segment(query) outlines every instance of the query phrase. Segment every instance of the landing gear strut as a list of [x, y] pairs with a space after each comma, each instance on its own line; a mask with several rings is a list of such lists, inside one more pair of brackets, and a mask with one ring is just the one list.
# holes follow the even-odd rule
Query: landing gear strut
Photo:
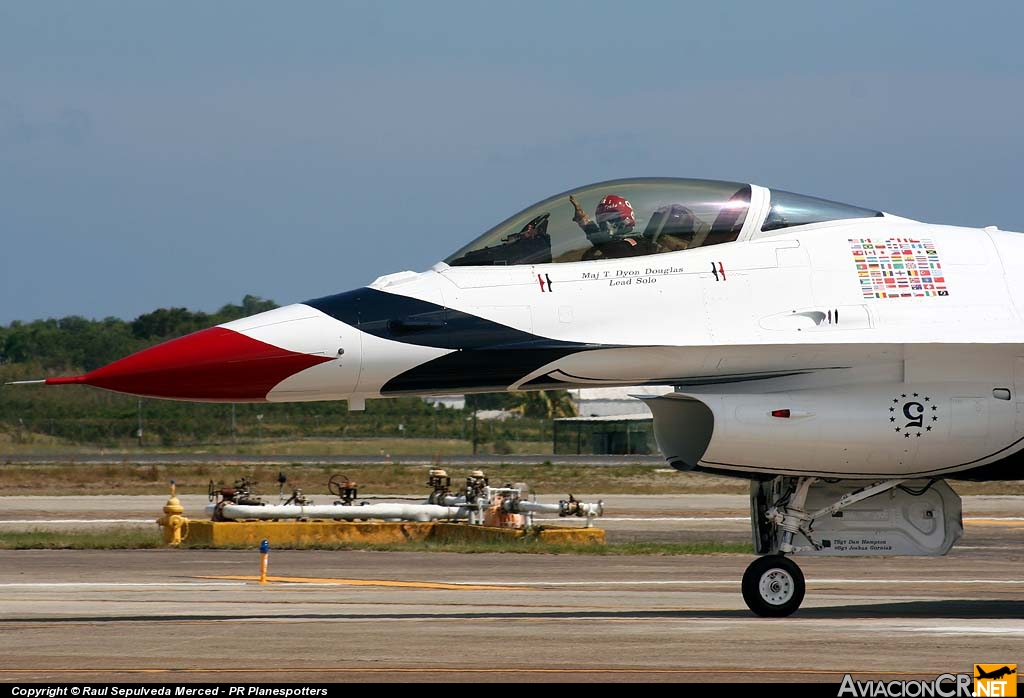
[[[808, 495], [819, 478], [779, 476], [769, 483], [752, 483], [751, 497], [753, 533], [756, 552], [762, 555], [750, 564], [743, 575], [741, 587], [743, 598], [750, 610], [762, 617], [782, 617], [791, 615], [798, 609], [805, 595], [805, 579], [799, 567], [788, 555], [795, 553], [841, 553], [846, 549], [833, 549], [833, 535], [824, 535], [814, 530], [814, 523], [843, 537], [864, 535], [863, 530], [856, 528], [856, 522], [843, 529], [841, 512], [852, 505], [885, 492], [895, 492], [882, 506], [897, 511], [911, 510], [920, 517], [912, 522], [922, 531], [930, 530], [928, 522], [936, 520], [935, 506], [941, 506], [941, 500], [912, 508], [896, 496], [915, 497], [927, 492], [932, 482], [919, 489], [904, 489], [901, 494], [895, 490], [906, 481], [900, 479], [874, 482], [854, 488], [844, 489], [822, 508], [807, 510]], [[878, 548], [890, 552], [893, 546], [886, 537], [887, 532], [873, 529], [871, 536], [887, 541]], [[816, 500], [821, 503], [822, 497], [820, 493]], [[898, 532], [903, 535], [908, 526]]]

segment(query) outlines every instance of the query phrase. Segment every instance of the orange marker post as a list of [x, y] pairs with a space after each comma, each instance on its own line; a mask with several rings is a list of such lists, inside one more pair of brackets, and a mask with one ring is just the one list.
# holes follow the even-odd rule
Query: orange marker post
[[269, 551], [269, 541], [265, 539], [261, 542], [260, 547], [261, 559], [260, 584], [267, 584], [267, 574]]

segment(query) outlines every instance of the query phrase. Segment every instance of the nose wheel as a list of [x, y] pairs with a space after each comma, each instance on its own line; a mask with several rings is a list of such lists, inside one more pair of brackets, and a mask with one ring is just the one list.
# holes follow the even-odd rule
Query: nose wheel
[[805, 592], [805, 583], [804, 576], [798, 565], [789, 558], [782, 555], [775, 554], [758, 557], [747, 568], [742, 579], [742, 595], [750, 610], [762, 617], [782, 617], [789, 616], [797, 610], [802, 602]]

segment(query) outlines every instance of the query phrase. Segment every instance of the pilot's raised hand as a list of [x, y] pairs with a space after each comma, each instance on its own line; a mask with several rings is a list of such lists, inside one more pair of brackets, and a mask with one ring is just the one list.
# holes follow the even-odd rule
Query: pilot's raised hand
[[589, 218], [581, 206], [572, 194], [569, 199], [574, 208], [574, 213], [573, 220], [578, 223], [584, 225], [589, 222]]

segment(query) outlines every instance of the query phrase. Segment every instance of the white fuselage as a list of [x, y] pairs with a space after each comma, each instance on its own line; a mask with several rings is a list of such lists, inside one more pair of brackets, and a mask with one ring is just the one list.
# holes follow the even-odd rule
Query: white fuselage
[[[715, 435], [700, 461], [717, 469], [858, 476], [949, 473], [994, 461], [1016, 450], [1024, 425], [1017, 403], [1024, 394], [1024, 327], [1021, 310], [1024, 299], [1024, 235], [994, 230], [928, 225], [891, 216], [804, 226], [729, 244], [629, 259], [501, 267], [451, 267], [441, 263], [425, 273], [384, 276], [362, 291], [360, 309], [340, 318], [311, 304], [294, 304], [223, 326], [288, 350], [330, 358], [279, 383], [266, 396], [269, 401], [361, 399], [410, 393], [460, 393], [544, 387], [675, 385], [679, 395], [697, 398], [713, 412]], [[900, 386], [928, 397], [928, 417], [943, 415], [908, 438], [890, 417], [916, 424], [917, 411]], [[780, 419], [769, 414], [784, 407], [801, 416]], [[890, 415], [885, 404], [891, 399], [901, 413]]]

